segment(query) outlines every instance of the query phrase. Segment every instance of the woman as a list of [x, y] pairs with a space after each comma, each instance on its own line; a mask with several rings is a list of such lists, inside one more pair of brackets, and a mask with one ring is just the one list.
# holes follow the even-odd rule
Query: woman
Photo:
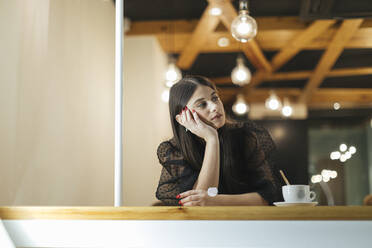
[[[171, 87], [169, 99], [169, 108], [174, 138], [160, 144], [157, 153], [160, 162], [163, 166], [157, 191], [155, 196], [166, 205], [198, 206], [217, 205], [270, 205], [281, 198], [280, 186], [277, 178], [277, 172], [269, 161], [275, 146], [267, 131], [251, 122], [237, 123], [227, 121], [223, 105], [218, 95], [215, 85], [206, 78], [198, 76], [190, 76], [182, 79]], [[208, 194], [208, 188], [218, 187], [218, 193], [215, 197]]]

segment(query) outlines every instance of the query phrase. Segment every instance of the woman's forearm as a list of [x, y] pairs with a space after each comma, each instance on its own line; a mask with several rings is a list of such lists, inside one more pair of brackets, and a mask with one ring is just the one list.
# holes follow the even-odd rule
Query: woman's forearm
[[211, 205], [220, 206], [264, 206], [269, 204], [262, 198], [260, 194], [254, 192], [252, 193], [238, 194], [230, 195], [220, 194], [212, 198], [211, 199]]
[[202, 167], [197, 180], [194, 185], [193, 189], [201, 189], [206, 190], [210, 187], [218, 187], [219, 182], [220, 162], [220, 149], [218, 136], [210, 138], [206, 141], [206, 145]]

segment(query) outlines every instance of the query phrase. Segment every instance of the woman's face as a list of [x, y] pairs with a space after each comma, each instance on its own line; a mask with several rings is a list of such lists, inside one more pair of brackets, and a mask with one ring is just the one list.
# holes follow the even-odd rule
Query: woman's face
[[221, 127], [225, 124], [225, 114], [223, 105], [219, 97], [215, 91], [211, 88], [206, 86], [199, 85], [188, 102], [186, 106], [187, 106], [189, 110], [195, 110], [198, 114], [201, 119], [214, 125], [217, 129]]

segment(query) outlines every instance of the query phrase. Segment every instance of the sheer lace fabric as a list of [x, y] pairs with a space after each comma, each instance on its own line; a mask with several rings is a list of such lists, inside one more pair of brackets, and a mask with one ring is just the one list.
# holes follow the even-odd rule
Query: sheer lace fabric
[[[242, 123], [226, 124], [227, 133], [232, 133], [233, 143], [236, 143], [233, 150], [232, 166], [239, 175], [236, 181], [225, 175], [223, 158], [224, 154], [221, 148], [220, 175], [218, 190], [220, 194], [239, 194], [253, 192], [257, 192], [270, 204], [281, 199], [280, 185], [277, 170], [273, 164], [273, 156], [275, 149], [275, 145], [267, 131], [263, 128], [250, 121]], [[188, 190], [192, 189], [198, 177], [199, 171], [193, 169], [183, 157], [174, 140], [174, 139], [160, 143], [157, 153], [162, 169], [158, 186], [156, 193], [156, 197], [166, 205], [178, 205], [177, 195]], [[257, 146], [253, 147], [248, 145], [254, 136], [257, 141]]]

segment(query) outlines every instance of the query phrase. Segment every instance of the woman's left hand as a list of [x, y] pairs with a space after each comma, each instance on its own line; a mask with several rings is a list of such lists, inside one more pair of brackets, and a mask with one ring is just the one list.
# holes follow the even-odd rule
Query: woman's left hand
[[190, 190], [182, 193], [177, 196], [178, 199], [180, 199], [179, 204], [183, 206], [208, 206], [213, 205], [213, 200], [211, 199], [213, 198], [208, 195], [206, 190], [198, 189], [196, 190]]

